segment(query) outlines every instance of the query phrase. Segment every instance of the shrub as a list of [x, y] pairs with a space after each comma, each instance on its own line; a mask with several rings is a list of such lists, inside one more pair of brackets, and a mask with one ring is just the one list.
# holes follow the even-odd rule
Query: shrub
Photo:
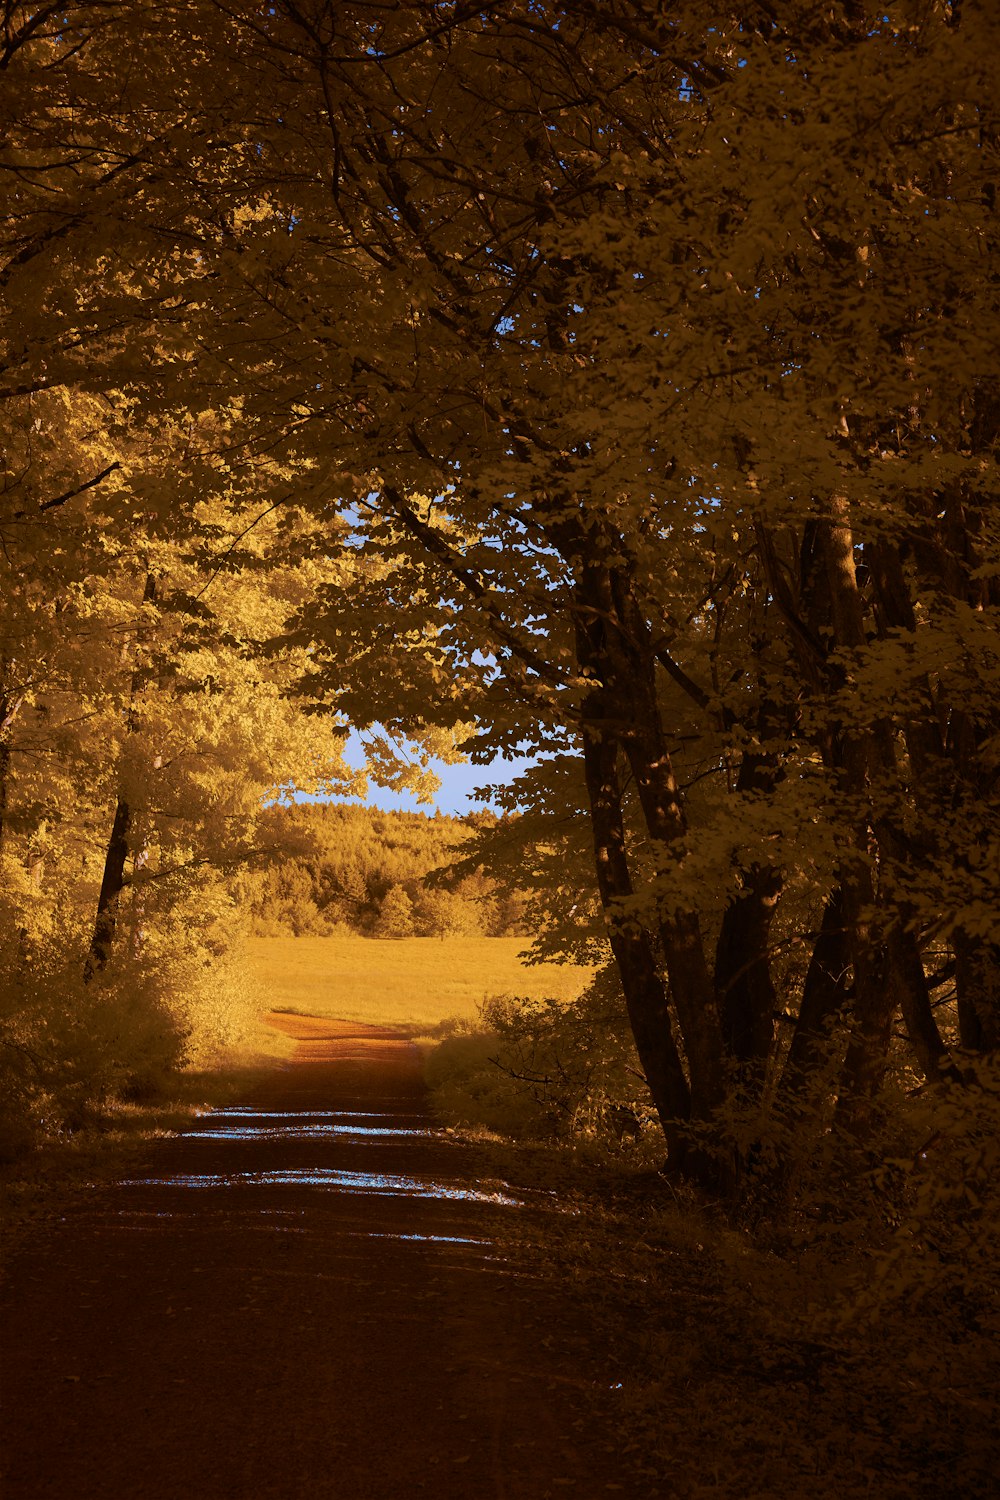
[[255, 1051], [260, 1012], [265, 1007], [260, 985], [239, 949], [228, 949], [207, 965], [204, 961], [187, 963], [187, 976], [181, 990], [184, 1021], [189, 1033], [185, 1060], [194, 1067], [210, 1067], [235, 1052]]
[[184, 1056], [189, 1028], [169, 1003], [169, 981], [159, 972], [112, 974], [93, 984], [84, 984], [82, 954], [64, 960], [48, 947], [32, 953], [30, 961], [11, 944], [0, 962], [0, 1091], [4, 1100], [0, 1123], [0, 1154], [11, 1160], [47, 1137], [71, 1134], [96, 1120], [110, 1100], [147, 1098], [161, 1090]]
[[617, 1147], [639, 1138], [652, 1113], [645, 1084], [637, 1065], [616, 972], [605, 967], [577, 1000], [569, 1003], [504, 994], [488, 997], [481, 1008], [483, 1027], [475, 1033], [451, 1036], [440, 1043], [428, 1060], [427, 1075], [438, 1107], [446, 1116], [464, 1124], [480, 1124], [516, 1137], [589, 1139]]

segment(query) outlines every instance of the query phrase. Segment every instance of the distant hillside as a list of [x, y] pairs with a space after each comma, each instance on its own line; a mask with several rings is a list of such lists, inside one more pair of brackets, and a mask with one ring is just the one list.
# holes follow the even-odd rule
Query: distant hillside
[[409, 812], [389, 812], [355, 805], [299, 804], [269, 809], [262, 825], [263, 856], [258, 868], [240, 879], [241, 893], [259, 935], [321, 935], [344, 929], [370, 936], [390, 937], [459, 935], [518, 936], [523, 934], [523, 900], [501, 890], [479, 870], [452, 868], [466, 857], [475, 828], [491, 815], [475, 814], [466, 819]]

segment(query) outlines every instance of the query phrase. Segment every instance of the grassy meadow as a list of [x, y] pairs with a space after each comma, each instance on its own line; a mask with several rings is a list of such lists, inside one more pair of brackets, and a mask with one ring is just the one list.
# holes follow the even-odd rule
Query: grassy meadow
[[591, 969], [571, 964], [524, 965], [519, 956], [527, 940], [517, 937], [499, 938], [471, 937], [380, 939], [340, 933], [334, 936], [258, 937], [248, 942], [247, 957], [263, 1003], [269, 1008], [294, 1010], [304, 1014], [429, 1030], [450, 1019], [476, 1020], [480, 1003], [489, 995], [504, 993], [573, 1000], [591, 978]]

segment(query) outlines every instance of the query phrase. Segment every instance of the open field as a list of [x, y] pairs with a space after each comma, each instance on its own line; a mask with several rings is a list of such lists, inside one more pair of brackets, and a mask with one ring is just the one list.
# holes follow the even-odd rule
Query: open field
[[273, 1009], [290, 1008], [306, 1014], [427, 1029], [451, 1018], [476, 1019], [478, 1007], [486, 996], [506, 992], [571, 1000], [578, 995], [590, 977], [591, 969], [574, 965], [524, 966], [517, 954], [526, 946], [523, 938], [481, 938], [477, 937], [378, 939], [341, 934], [328, 937], [256, 938], [249, 941], [247, 955], [266, 1005]]

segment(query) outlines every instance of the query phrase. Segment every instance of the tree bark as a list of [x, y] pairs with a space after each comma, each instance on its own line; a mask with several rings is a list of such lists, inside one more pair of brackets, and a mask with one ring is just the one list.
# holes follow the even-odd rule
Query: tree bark
[[960, 1039], [963, 1047], [975, 1053], [986, 1053], [1000, 1049], [1000, 944], [971, 939], [967, 934], [960, 930], [953, 935], [952, 943], [956, 961], [956, 982]]
[[3, 854], [7, 828], [8, 794], [11, 754], [10, 746], [6, 736], [0, 733], [0, 854]]
[[[863, 1134], [870, 1121], [874, 1099], [883, 1080], [893, 1021], [899, 998], [896, 987], [889, 982], [887, 956], [872, 923], [877, 904], [874, 868], [876, 853], [871, 844], [870, 781], [872, 770], [885, 770], [893, 749], [882, 742], [880, 725], [846, 727], [839, 737], [840, 785], [849, 804], [854, 825], [855, 852], [841, 870], [845, 925], [854, 978], [853, 1026], [843, 1066], [837, 1112], [838, 1122], [855, 1134]], [[867, 644], [863, 603], [857, 582], [848, 501], [837, 495], [830, 500], [822, 538], [836, 643], [845, 650], [862, 651]]]
[[[757, 1087], [763, 1084], [767, 1061], [773, 1045], [777, 997], [771, 974], [769, 948], [771, 928], [782, 886], [782, 872], [773, 866], [754, 864], [741, 873], [741, 890], [726, 905], [716, 949], [715, 981], [723, 1039], [727, 1054], [755, 1074]], [[747, 751], [742, 755], [737, 783], [737, 792], [772, 793], [780, 773], [774, 757]]]
[[760, 1083], [773, 1043], [777, 997], [770, 970], [768, 951], [770, 930], [782, 884], [780, 872], [771, 867], [752, 866], [743, 878], [743, 890], [729, 901], [724, 912], [716, 951], [715, 980], [720, 1006], [720, 1022], [727, 1055], [744, 1065], [754, 1065]]
[[[125, 870], [130, 850], [129, 837], [133, 830], [134, 809], [119, 790], [110, 836], [106, 851], [102, 882], [93, 932], [84, 971], [84, 982], [88, 983], [103, 971], [111, 957], [117, 932], [120, 897], [126, 883]], [[138, 662], [132, 669], [129, 705], [127, 715], [127, 733], [132, 733], [135, 726], [135, 702], [141, 679]], [[142, 598], [143, 605], [155, 602], [157, 597], [157, 583], [153, 572], [146, 572]]]
[[12, 698], [5, 692], [0, 698], [0, 853], [2, 853], [7, 830], [9, 798], [9, 784], [11, 764], [11, 735], [14, 722], [20, 710], [22, 702], [22, 698]]
[[690, 1093], [673, 1036], [666, 994], [649, 936], [627, 904], [634, 895], [628, 864], [617, 774], [618, 747], [594, 722], [584, 728], [583, 743], [585, 772], [590, 808], [598, 888], [608, 924], [610, 944], [621, 978], [631, 1030], [667, 1144], [670, 1164], [683, 1170], [687, 1151], [682, 1126], [691, 1113]]
[[[687, 823], [657, 700], [657, 666], [651, 632], [623, 567], [596, 576], [599, 615], [595, 615], [603, 649], [595, 653], [591, 663], [610, 683], [618, 717], [628, 726], [621, 740], [633, 777], [657, 865], [669, 869], [682, 849]], [[698, 910], [659, 906], [658, 933], [670, 984], [670, 993], [681, 1029], [691, 1086], [691, 1117], [708, 1122], [726, 1096], [723, 1062], [723, 1040]]]
[[904, 925], [900, 915], [889, 932], [886, 944], [890, 981], [897, 994], [910, 1044], [918, 1063], [928, 1082], [938, 1082], [945, 1076], [958, 1080], [958, 1072], [950, 1063], [948, 1050], [940, 1033], [933, 1010], [926, 976], [915, 936]]
[[95, 922], [84, 972], [84, 982], [89, 983], [106, 968], [112, 954], [117, 927], [120, 897], [125, 885], [125, 869], [129, 851], [128, 837], [132, 824], [132, 812], [128, 803], [119, 797], [108, 842]]
[[842, 889], [838, 886], [830, 893], [825, 903], [820, 928], [815, 940], [803, 987], [800, 1008], [781, 1079], [781, 1092], [792, 1100], [796, 1113], [811, 1081], [826, 1062], [832, 1024], [847, 1006], [850, 986], [848, 976], [850, 962], [844, 925], [844, 903]]

